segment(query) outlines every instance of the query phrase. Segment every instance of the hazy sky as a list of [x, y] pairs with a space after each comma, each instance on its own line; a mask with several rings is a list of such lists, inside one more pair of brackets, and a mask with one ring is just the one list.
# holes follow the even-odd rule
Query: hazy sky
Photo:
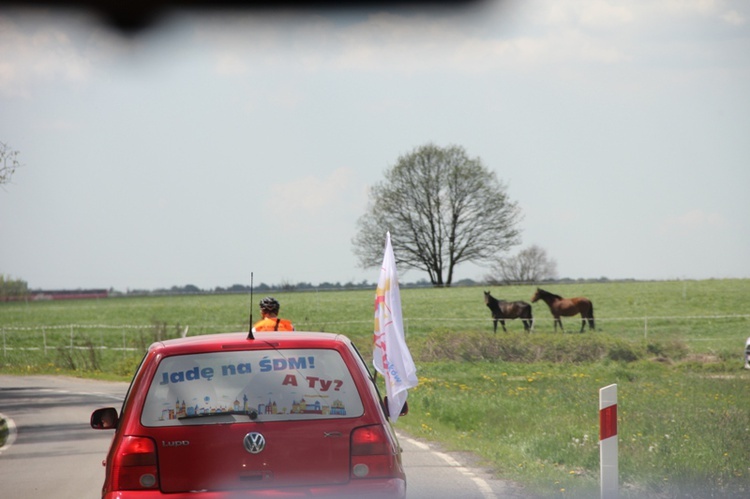
[[[138, 36], [128, 39], [81, 14], [0, 9], [0, 140], [19, 152], [23, 166], [0, 192], [0, 273], [26, 280], [32, 288], [82, 288], [149, 289], [191, 284], [204, 288], [249, 283], [253, 271], [255, 283], [377, 281], [379, 269], [360, 269], [351, 248], [357, 220], [366, 208], [368, 190], [400, 156], [424, 144], [459, 145], [494, 171], [523, 211], [521, 248], [539, 244], [557, 263], [559, 277], [586, 278], [699, 279], [750, 276], [750, 1], [724, 0], [527, 0], [481, 3], [468, 10], [374, 10], [270, 13], [232, 12], [177, 16]], [[455, 278], [481, 279], [488, 270], [464, 263]], [[400, 272], [402, 280], [413, 281], [428, 277], [419, 271]]]

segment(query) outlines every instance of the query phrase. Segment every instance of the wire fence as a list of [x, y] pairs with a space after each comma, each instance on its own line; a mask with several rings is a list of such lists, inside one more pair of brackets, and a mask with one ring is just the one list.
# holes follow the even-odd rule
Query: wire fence
[[[46, 357], [61, 350], [94, 350], [142, 354], [152, 342], [171, 338], [230, 331], [242, 331], [248, 329], [248, 324], [206, 324], [169, 326], [165, 324], [134, 325], [129, 324], [68, 324], [64, 325], [0, 326], [3, 356], [6, 360], [16, 352], [36, 352]], [[750, 332], [750, 314], [729, 315], [665, 316], [635, 317], [596, 317], [597, 331], [605, 331], [626, 338], [675, 338], [691, 342], [732, 342], [742, 340], [743, 345]], [[484, 318], [430, 317], [426, 318], [404, 318], [405, 335], [418, 334], [439, 328], [454, 330], [491, 328], [492, 319]], [[321, 330], [341, 332], [355, 330], [365, 333], [372, 328], [373, 320], [353, 320], [321, 323], [317, 322], [305, 322], [295, 323], [297, 330]], [[551, 317], [534, 318], [532, 331], [553, 332], [553, 322]], [[578, 332], [581, 324], [581, 318], [565, 318], [565, 333]], [[506, 320], [506, 326], [510, 332], [523, 331], [520, 321]]]

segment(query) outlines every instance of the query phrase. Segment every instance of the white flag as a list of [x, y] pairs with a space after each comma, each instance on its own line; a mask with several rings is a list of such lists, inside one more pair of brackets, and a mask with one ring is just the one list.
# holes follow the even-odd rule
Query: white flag
[[417, 385], [418, 381], [415, 366], [405, 341], [400, 298], [394, 253], [391, 244], [390, 233], [387, 233], [385, 253], [377, 288], [375, 300], [374, 343], [373, 362], [376, 370], [384, 376], [389, 412], [391, 421], [396, 422], [407, 397], [407, 390]]

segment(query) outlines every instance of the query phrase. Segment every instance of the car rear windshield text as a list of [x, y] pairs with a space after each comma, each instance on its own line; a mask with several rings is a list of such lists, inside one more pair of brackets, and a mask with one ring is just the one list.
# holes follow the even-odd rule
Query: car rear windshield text
[[262, 421], [345, 418], [362, 416], [363, 405], [345, 362], [336, 350], [313, 349], [217, 352], [167, 357], [162, 360], [149, 389], [140, 421], [145, 426], [174, 426], [184, 424], [211, 424], [228, 422], [221, 416], [256, 419]]

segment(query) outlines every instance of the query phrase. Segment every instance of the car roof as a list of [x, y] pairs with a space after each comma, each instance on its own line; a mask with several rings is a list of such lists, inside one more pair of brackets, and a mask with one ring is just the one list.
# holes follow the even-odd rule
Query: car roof
[[163, 354], [176, 354], [237, 349], [300, 348], [347, 348], [352, 342], [344, 335], [335, 333], [313, 332], [296, 332], [259, 332], [253, 333], [254, 338], [248, 338], [248, 332], [219, 333], [171, 339], [153, 343], [148, 350], [158, 350]]

